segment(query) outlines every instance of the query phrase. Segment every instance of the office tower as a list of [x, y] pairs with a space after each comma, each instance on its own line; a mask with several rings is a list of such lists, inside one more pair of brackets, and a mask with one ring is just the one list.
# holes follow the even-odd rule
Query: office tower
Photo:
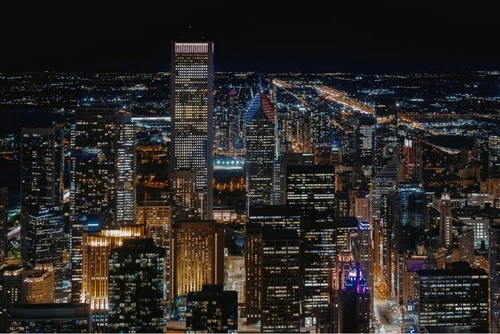
[[493, 221], [489, 228], [489, 242], [490, 244], [488, 256], [489, 262], [489, 296], [490, 300], [489, 309], [490, 333], [496, 333], [500, 332], [500, 223]]
[[300, 251], [301, 263], [301, 281], [303, 282], [302, 299], [302, 317], [305, 328], [317, 327], [327, 323], [330, 302], [329, 289], [330, 276], [335, 268], [337, 253], [338, 255], [337, 242], [337, 224], [328, 213], [313, 213], [304, 220], [301, 226], [301, 247]]
[[388, 279], [387, 273], [389, 272], [387, 267], [388, 263], [387, 258], [390, 254], [390, 242], [388, 238], [389, 234], [388, 223], [392, 218], [388, 216], [391, 212], [388, 202], [389, 198], [389, 192], [398, 189], [398, 174], [399, 160], [395, 155], [375, 176], [372, 181], [371, 192], [370, 196], [371, 200], [371, 220], [370, 225], [372, 230], [377, 234], [378, 238], [373, 238], [374, 259], [374, 275], [383, 281]]
[[114, 220], [113, 216], [116, 206], [116, 132], [118, 113], [117, 108], [101, 107], [76, 109], [75, 120], [71, 130], [71, 147], [72, 151], [71, 160], [70, 207], [71, 235], [71, 270], [72, 302], [80, 302], [80, 295], [82, 288], [82, 244], [83, 232], [86, 228], [92, 216], [109, 214]]
[[164, 276], [165, 250], [161, 247], [156, 246], [152, 238], [125, 238], [122, 245], [111, 250], [109, 255], [108, 294], [109, 303], [107, 328], [107, 332], [137, 332], [160, 333], [165, 332], [166, 320], [164, 312], [165, 299]]
[[314, 165], [314, 155], [305, 153], [289, 152], [280, 152], [275, 162], [274, 168], [273, 193], [274, 191], [272, 204], [275, 205], [286, 204], [287, 191], [286, 187], [287, 179], [286, 171], [288, 166], [295, 165], [306, 165], [310, 166]]
[[364, 280], [362, 270], [360, 265], [357, 262], [346, 274], [343, 278], [343, 286], [340, 292], [339, 309], [339, 333], [369, 333], [370, 331], [371, 299], [370, 290], [366, 281]]
[[500, 134], [490, 134], [488, 137], [488, 178], [500, 178]]
[[338, 254], [342, 252], [351, 252], [352, 250], [353, 239], [357, 236], [358, 231], [359, 221], [356, 217], [352, 216], [345, 217], [335, 217], [335, 223], [337, 230], [337, 235], [336, 239]]
[[23, 270], [22, 274], [21, 295], [21, 301], [24, 303], [31, 304], [54, 303], [55, 299], [55, 293], [54, 295], [55, 288], [54, 273], [52, 270], [32, 269]]
[[63, 190], [63, 130], [54, 127], [50, 128], [21, 128], [21, 206], [27, 209], [32, 208], [45, 209], [54, 206], [61, 206], [62, 202]]
[[397, 125], [398, 127], [398, 112], [399, 106], [398, 102], [395, 98], [384, 96], [378, 96], [375, 101], [375, 107], [376, 127], [374, 137], [374, 172], [377, 173], [392, 159], [393, 155], [400, 152]]
[[41, 304], [18, 304], [12, 307], [12, 317], [10, 320], [10, 331], [18, 333], [22, 332], [29, 333], [86, 333], [90, 332], [90, 307], [88, 304], [54, 303], [45, 303]]
[[213, 142], [213, 116], [214, 44], [210, 42], [172, 42], [171, 67], [171, 89], [170, 93], [172, 124], [171, 151], [171, 162], [173, 171], [189, 171], [195, 174], [195, 192], [192, 197], [198, 197], [197, 207], [189, 207], [192, 212], [193, 219], [212, 219], [213, 196], [212, 192], [213, 168], [212, 158]]
[[190, 291], [201, 291], [203, 284], [222, 284], [224, 281], [224, 226], [215, 222], [215, 220], [202, 220], [200, 221], [174, 221], [172, 229], [172, 239], [171, 258], [173, 262], [171, 267], [172, 273], [171, 278], [172, 282], [171, 297], [173, 301], [180, 297], [186, 297]]
[[373, 173], [374, 149], [375, 126], [376, 124], [375, 118], [366, 116], [360, 118], [357, 120], [355, 136], [355, 148], [354, 171], [355, 173], [353, 182], [355, 183], [354, 188], [358, 188], [359, 186], [358, 182], [362, 182], [371, 178]]
[[399, 251], [415, 251], [419, 242], [424, 241], [424, 235], [427, 225], [427, 198], [424, 190], [422, 184], [409, 182], [400, 182], [398, 188], [397, 193], [396, 208], [393, 222], [395, 239], [395, 248]]
[[236, 291], [223, 291], [223, 284], [204, 284], [201, 291], [193, 291], [188, 293], [186, 301], [186, 332], [204, 332], [223, 333], [236, 332], [238, 329], [238, 297]]
[[463, 226], [460, 230], [457, 236], [458, 241], [459, 257], [459, 261], [465, 262], [469, 263], [469, 265], [473, 266], [475, 261], [474, 246], [474, 231], [472, 227], [468, 226]]
[[7, 255], [7, 247], [8, 241], [7, 237], [8, 229], [8, 187], [0, 185], [0, 263]]
[[109, 267], [108, 258], [112, 249], [121, 246], [125, 238], [140, 237], [144, 237], [144, 228], [140, 225], [134, 226], [126, 226], [115, 229], [108, 228], [104, 228], [94, 232], [88, 231], [83, 232], [82, 271], [82, 281], [81, 302], [89, 303], [92, 314], [92, 328], [99, 331], [105, 328], [109, 299], [108, 281], [109, 281], [108, 275]]
[[335, 176], [334, 167], [330, 165], [289, 165], [285, 167], [286, 169], [286, 203], [303, 208], [312, 208], [318, 212], [325, 212], [329, 213], [333, 216], [335, 208]]
[[54, 302], [54, 273], [48, 270], [30, 269], [26, 269], [22, 266], [17, 264], [0, 264], [0, 332], [4, 333], [9, 332], [9, 326], [11, 315], [11, 307], [17, 304], [24, 303], [35, 303]]
[[251, 206], [247, 215], [248, 217], [245, 233], [245, 242], [244, 247], [246, 283], [245, 284], [245, 292], [246, 312], [247, 323], [256, 323], [261, 319], [262, 303], [262, 292], [263, 288], [262, 277], [262, 260], [261, 256], [262, 250], [262, 228], [285, 229], [289, 229], [295, 231], [300, 231], [303, 218], [304, 217], [303, 210], [298, 207], [286, 205], [265, 205], [263, 206]]
[[401, 162], [402, 166], [401, 165], [404, 180], [412, 182], [422, 182], [422, 153], [421, 142], [420, 138], [405, 138], [403, 146], [403, 158]]
[[300, 266], [299, 237], [296, 231], [288, 229], [266, 229], [262, 229], [262, 247], [261, 251], [262, 271], [261, 275], [262, 281], [261, 332], [299, 332], [300, 328]]
[[147, 200], [147, 194], [143, 204], [137, 207], [137, 224], [142, 224], [145, 228], [145, 234], [147, 238], [152, 238], [155, 244], [163, 248], [165, 253], [165, 261], [164, 265], [165, 269], [164, 275], [165, 297], [166, 301], [170, 300], [171, 278], [170, 279], [171, 269], [171, 257], [170, 253], [171, 237], [172, 215], [171, 206], [167, 205], [166, 201], [156, 200]]
[[33, 268], [42, 263], [52, 263], [57, 272], [57, 282], [60, 283], [60, 275], [63, 268], [63, 254], [67, 247], [64, 231], [64, 213], [60, 207], [53, 207], [45, 209], [35, 208], [30, 210], [24, 218], [23, 249], [22, 248], [23, 257], [23, 261], [27, 267]]
[[371, 210], [370, 198], [369, 194], [357, 194], [359, 195], [355, 197], [354, 211], [354, 215], [358, 220], [363, 221], [371, 221], [370, 216], [370, 208]]
[[455, 262], [451, 269], [419, 270], [415, 271], [415, 323], [420, 332], [449, 332], [457, 328], [464, 332], [475, 333], [488, 332], [488, 274], [482, 269], [473, 269], [465, 262]]
[[153, 239], [156, 245], [166, 248], [168, 248], [170, 237], [170, 233], [172, 217], [171, 207], [164, 200], [145, 200], [143, 205], [137, 206], [137, 214], [136, 223], [145, 226], [146, 236]]
[[450, 194], [445, 190], [441, 195], [439, 203], [440, 213], [439, 236], [440, 234], [440, 245], [445, 248], [451, 249], [453, 240], [452, 239], [452, 208]]
[[274, 167], [276, 156], [275, 110], [268, 96], [260, 90], [255, 95], [247, 111], [246, 118], [246, 165], [247, 213], [250, 206], [259, 205], [266, 205], [273, 204], [273, 185]]
[[119, 226], [131, 225], [135, 224], [136, 206], [136, 146], [137, 142], [136, 135], [136, 126], [131, 120], [131, 113], [120, 112], [117, 124], [116, 153], [116, 224]]
[[22, 256], [23, 264], [32, 267], [36, 265], [39, 243], [36, 236], [44, 234], [51, 238], [50, 234], [55, 233], [54, 238], [62, 238], [62, 229], [57, 228], [53, 231], [48, 231], [55, 226], [46, 226], [41, 218], [35, 225], [31, 218], [46, 210], [60, 210], [62, 205], [63, 187], [63, 131], [54, 127], [51, 128], [21, 128], [21, 206], [22, 210], [20, 219], [21, 223]]
[[358, 225], [357, 236], [354, 241], [353, 246], [353, 253], [355, 261], [359, 264], [361, 269], [363, 273], [364, 278], [370, 291], [373, 291], [374, 282], [373, 265], [373, 261], [372, 240], [371, 231], [369, 223], [365, 221], [359, 221]]

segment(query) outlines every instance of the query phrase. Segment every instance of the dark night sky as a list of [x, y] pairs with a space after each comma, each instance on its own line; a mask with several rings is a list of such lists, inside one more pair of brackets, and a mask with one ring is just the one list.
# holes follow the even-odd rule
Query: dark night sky
[[0, 8], [3, 14], [0, 21], [1, 53], [0, 71], [56, 70], [63, 71], [170, 71], [170, 41], [202, 38], [215, 42], [215, 71], [237, 70], [268, 71], [380, 71], [399, 70], [500, 69], [500, 54], [497, 50], [499, 30], [498, 15], [493, 2], [463, 1], [404, 1], [391, 5], [383, 1], [298, 1], [278, 2], [233, 1], [229, 2], [201, 1], [203, 7], [195, 9], [198, 1], [181, 1], [85, 2], [81, 1], [65, 2], [60, 5], [46, 1], [1, 3]]

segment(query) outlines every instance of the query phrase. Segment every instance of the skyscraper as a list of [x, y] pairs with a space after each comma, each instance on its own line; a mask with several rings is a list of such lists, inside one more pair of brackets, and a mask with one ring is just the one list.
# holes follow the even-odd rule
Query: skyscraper
[[462, 332], [479, 333], [488, 332], [488, 274], [482, 269], [472, 269], [466, 262], [454, 262], [452, 269], [418, 270], [415, 273], [415, 323], [420, 332], [435, 332], [446, 333], [459, 327]]
[[120, 112], [117, 125], [116, 162], [116, 222], [118, 226], [131, 225], [135, 224], [136, 208], [136, 145], [137, 141], [136, 136], [136, 129], [135, 125], [131, 120], [131, 113]]
[[490, 302], [489, 311], [490, 333], [496, 333], [500, 332], [500, 223], [492, 223], [489, 228], [489, 293]]
[[108, 280], [109, 302], [107, 330], [111, 332], [146, 332], [151, 333], [156, 332], [165, 333], [166, 320], [164, 313], [164, 273], [165, 251], [162, 247], [156, 246], [151, 238], [124, 238], [122, 246], [112, 249], [109, 255], [109, 275]]
[[80, 302], [82, 275], [82, 235], [92, 217], [99, 215], [108, 215], [113, 216], [116, 205], [116, 132], [118, 113], [118, 108], [104, 107], [87, 107], [76, 110], [74, 123], [71, 129], [71, 147], [72, 151], [71, 160], [70, 207], [70, 216], [72, 233], [71, 241], [72, 302]]
[[189, 292], [202, 290], [203, 284], [223, 284], [224, 278], [224, 226], [218, 223], [214, 220], [203, 220], [199, 221], [177, 221], [173, 223], [171, 256], [172, 262], [172, 274], [171, 278], [173, 286], [171, 296], [174, 300], [179, 297], [186, 297]]
[[7, 256], [7, 246], [8, 238], [7, 240], [8, 222], [8, 187], [0, 185], [0, 261]]
[[448, 249], [451, 249], [453, 240], [452, 239], [453, 232], [452, 229], [452, 207], [450, 195], [448, 192], [444, 191], [441, 195], [440, 202], [439, 200], [440, 216], [439, 232], [440, 238], [440, 245]]
[[247, 213], [250, 206], [257, 205], [266, 205], [273, 204], [273, 189], [274, 167], [276, 155], [275, 118], [275, 110], [268, 96], [259, 89], [251, 103], [247, 111], [246, 120], [246, 168], [247, 196]]
[[190, 208], [192, 212], [192, 219], [212, 219], [213, 201], [212, 187], [213, 171], [212, 155], [213, 145], [213, 90], [214, 70], [213, 59], [215, 45], [211, 42], [172, 42], [171, 69], [171, 90], [170, 94], [172, 122], [171, 159], [173, 172], [188, 171], [195, 173], [195, 185], [196, 207]]
[[[54, 256], [53, 249], [47, 254], [41, 251], [41, 243], [46, 243], [46, 250], [53, 244], [57, 243], [56, 237], [62, 237], [62, 224], [56, 226], [44, 219], [35, 218], [35, 221], [29, 217], [37, 217], [39, 212], [46, 210], [60, 210], [62, 205], [63, 187], [63, 132], [54, 126], [49, 128], [21, 128], [21, 135], [21, 222], [22, 258], [24, 264], [32, 267], [36, 265], [37, 257]], [[62, 212], [59, 218], [62, 222]], [[46, 237], [40, 237], [43, 233]]]

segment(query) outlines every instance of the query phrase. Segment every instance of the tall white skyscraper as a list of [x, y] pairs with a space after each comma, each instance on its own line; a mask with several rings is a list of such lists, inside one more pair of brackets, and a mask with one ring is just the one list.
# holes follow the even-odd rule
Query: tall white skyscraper
[[[176, 217], [180, 219], [213, 219], [213, 196], [212, 192], [213, 166], [212, 160], [213, 140], [213, 91], [214, 69], [213, 62], [214, 46], [212, 42], [172, 42], [171, 69], [171, 94], [172, 138], [171, 146], [173, 178], [176, 185], [184, 184], [181, 179], [187, 170], [194, 174], [195, 181], [194, 194], [191, 198], [195, 197], [195, 207], [191, 207], [187, 213], [184, 209], [182, 215]], [[186, 189], [174, 189], [184, 194]], [[181, 200], [187, 196], [178, 196], [176, 200]]]

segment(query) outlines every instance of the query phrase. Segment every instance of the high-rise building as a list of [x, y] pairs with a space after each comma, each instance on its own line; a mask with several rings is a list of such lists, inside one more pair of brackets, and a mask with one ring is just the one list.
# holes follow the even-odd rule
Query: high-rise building
[[18, 304], [12, 307], [12, 315], [9, 328], [11, 332], [42, 333], [42, 332], [61, 333], [86, 333], [90, 332], [90, 304], [54, 303], [44, 303], [42, 304]]
[[299, 249], [300, 242], [299, 237], [296, 231], [289, 229], [272, 229], [264, 228], [261, 233], [262, 243], [262, 248], [260, 253], [262, 264], [261, 268], [262, 290], [261, 321], [261, 332], [299, 332], [300, 328], [300, 295], [301, 291], [300, 286], [300, 253]]
[[489, 228], [489, 276], [489, 311], [490, 333], [496, 333], [500, 332], [500, 223], [496, 222], [491, 224]]
[[400, 151], [399, 147], [398, 130], [398, 115], [399, 103], [394, 97], [380, 96], [375, 99], [375, 107], [376, 127], [374, 137], [374, 172], [377, 173], [389, 162], [396, 153]]
[[262, 279], [262, 229], [266, 228], [277, 229], [288, 229], [295, 232], [300, 231], [301, 226], [304, 215], [302, 210], [298, 207], [286, 205], [265, 205], [250, 207], [245, 234], [245, 269], [246, 279], [245, 288], [246, 315], [247, 323], [256, 323], [261, 319], [263, 282]]
[[125, 238], [122, 245], [111, 250], [109, 255], [108, 276], [108, 298], [109, 302], [107, 332], [135, 332], [164, 333], [166, 329], [166, 318], [164, 312], [165, 298], [164, 275], [165, 251], [162, 247], [156, 246], [152, 238]]
[[174, 221], [172, 230], [171, 267], [172, 273], [171, 278], [172, 284], [171, 295], [172, 301], [180, 297], [186, 297], [189, 292], [194, 291], [201, 291], [203, 284], [223, 284], [224, 280], [224, 226], [218, 223], [214, 220], [203, 220], [199, 221]]
[[71, 169], [70, 198], [71, 244], [71, 272], [72, 302], [80, 303], [80, 294], [82, 290], [82, 269], [83, 231], [87, 228], [89, 223], [95, 215], [110, 215], [113, 222], [116, 206], [116, 136], [118, 113], [118, 108], [104, 107], [87, 107], [76, 110], [74, 123], [71, 129]]
[[172, 118], [171, 157], [172, 168], [173, 172], [188, 171], [195, 173], [195, 187], [193, 196], [198, 198], [197, 207], [190, 207], [192, 214], [192, 219], [212, 219], [213, 201], [212, 187], [213, 173], [213, 117], [214, 44], [210, 42], [172, 42], [171, 69], [171, 114]]
[[117, 125], [116, 153], [116, 224], [119, 226], [131, 225], [135, 224], [136, 206], [136, 146], [137, 142], [136, 133], [136, 125], [131, 120], [131, 113], [120, 112]]
[[[360, 265], [357, 262], [346, 274], [342, 279], [343, 285], [340, 292], [339, 309], [338, 314], [339, 312], [339, 333], [370, 333], [371, 305], [371, 297], [370, 290], [367, 283], [364, 279], [362, 270]], [[339, 273], [344, 275], [344, 272]]]
[[326, 212], [331, 213], [332, 217], [335, 209], [335, 174], [333, 165], [289, 165], [285, 167], [286, 169], [286, 203], [292, 205], [304, 208], [312, 208], [318, 212]]
[[[39, 252], [41, 243], [46, 243], [46, 247], [56, 239], [62, 238], [62, 212], [59, 214], [61, 223], [55, 226], [42, 218], [35, 221], [31, 218], [39, 216], [38, 213], [50, 210], [60, 210], [63, 198], [63, 131], [55, 127], [49, 128], [21, 128], [21, 225], [22, 258], [23, 264], [33, 268], [36, 264], [38, 258], [45, 260], [44, 255], [55, 256], [55, 254], [47, 254], [43, 252]], [[54, 245], [59, 241], [55, 240]]]
[[91, 324], [93, 331], [99, 331], [104, 330], [106, 325], [109, 306], [109, 266], [108, 259], [112, 249], [121, 246], [125, 238], [140, 237], [144, 237], [144, 230], [142, 225], [127, 226], [116, 229], [104, 228], [95, 232], [83, 232], [82, 271], [82, 281], [81, 302], [89, 303], [92, 315]]
[[488, 178], [500, 178], [500, 134], [490, 134], [488, 137]]
[[246, 118], [246, 167], [247, 213], [250, 206], [259, 205], [268, 205], [273, 204], [273, 188], [274, 168], [276, 156], [276, 129], [275, 110], [268, 96], [260, 90], [255, 95], [247, 111]]
[[395, 237], [393, 241], [397, 251], [415, 251], [419, 242], [423, 241], [425, 230], [427, 226], [427, 197], [422, 185], [423, 184], [410, 182], [400, 182], [398, 188], [396, 201], [394, 201], [397, 206], [393, 211], [395, 214], [392, 220]]
[[53, 207], [45, 209], [38, 209], [34, 208], [30, 210], [24, 218], [25, 220], [23, 228], [25, 229], [22, 241], [23, 247], [22, 249], [23, 261], [26, 266], [32, 268], [36, 267], [40, 263], [44, 263], [51, 262], [58, 272], [58, 281], [63, 264], [63, 254], [67, 247], [67, 239], [64, 232], [65, 217], [61, 207]]
[[0, 185], [0, 263], [7, 255], [7, 247], [8, 241], [7, 237], [8, 229], [8, 187]]
[[355, 138], [356, 146], [354, 165], [355, 169], [355, 183], [371, 178], [373, 174], [374, 148], [375, 136], [375, 130], [376, 122], [375, 118], [366, 116], [358, 119], [356, 126]]
[[466, 262], [454, 262], [451, 269], [419, 270], [415, 271], [415, 323], [420, 332], [448, 332], [459, 327], [461, 331], [479, 333], [488, 332], [488, 274], [482, 269], [472, 269]]
[[238, 329], [238, 296], [236, 291], [225, 291], [222, 284], [204, 284], [201, 291], [193, 291], [188, 293], [186, 301], [186, 332], [202, 332], [225, 333], [236, 332]]
[[54, 206], [58, 206], [62, 205], [63, 189], [63, 130], [55, 127], [49, 128], [21, 128], [21, 206], [29, 210], [30, 208], [45, 209]]
[[403, 146], [403, 156], [401, 170], [402, 168], [403, 179], [407, 181], [414, 182], [422, 182], [422, 153], [421, 142], [420, 138], [408, 139], [410, 138], [405, 138]]
[[439, 236], [440, 234], [440, 245], [448, 249], [451, 249], [453, 240], [452, 221], [453, 217], [452, 216], [452, 207], [450, 195], [446, 190], [441, 195], [439, 203], [440, 213]]
[[300, 263], [302, 287], [302, 315], [303, 323], [306, 328], [312, 328], [328, 322], [328, 316], [330, 304], [330, 276], [335, 269], [336, 259], [338, 253], [337, 246], [337, 224], [328, 213], [320, 212], [306, 216], [301, 225], [301, 234]]
[[399, 160], [395, 155], [375, 176], [372, 181], [371, 191], [370, 195], [371, 201], [371, 218], [370, 225], [371, 229], [374, 233], [373, 245], [374, 253], [373, 261], [374, 265], [374, 273], [375, 277], [388, 283], [388, 274], [390, 271], [387, 267], [389, 264], [388, 258], [390, 252], [389, 227], [388, 222], [393, 219], [388, 216], [391, 212], [389, 204], [389, 193], [398, 189], [398, 178]]

